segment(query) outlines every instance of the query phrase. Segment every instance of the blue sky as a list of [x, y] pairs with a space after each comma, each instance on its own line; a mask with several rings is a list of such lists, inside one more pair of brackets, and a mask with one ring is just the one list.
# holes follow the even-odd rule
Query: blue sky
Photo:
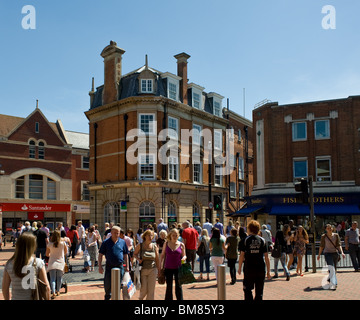
[[[100, 55], [101, 51], [112, 40], [127, 52], [123, 55], [123, 74], [142, 66], [147, 53], [150, 66], [164, 72], [177, 73], [175, 54], [185, 52], [191, 55], [188, 65], [188, 80], [204, 87], [206, 92], [216, 92], [224, 96], [223, 107], [228, 97], [231, 109], [244, 116], [244, 102], [243, 88], [245, 88], [245, 117], [251, 120], [254, 105], [265, 99], [283, 104], [341, 98], [360, 94], [360, 29], [359, 24], [360, 0], [255, 0], [251, 1], [239, 0], [214, 1], [210, 0], [155, 0], [151, 1], [135, 0], [112, 0], [96, 1], [92, 0], [60, 1], [30, 0], [0, 0], [0, 38], [1, 42], [0, 61], [0, 113], [23, 117], [28, 116], [35, 108], [37, 98], [40, 108], [48, 119], [53, 122], [60, 118], [66, 130], [88, 132], [88, 122], [84, 114], [89, 108], [89, 91], [91, 87], [91, 78], [95, 77], [95, 87], [103, 84], [103, 60]], [[26, 5], [32, 5], [36, 10], [36, 30], [26, 30], [22, 28], [22, 8]], [[336, 29], [322, 29], [322, 20], [327, 15], [322, 13], [322, 7], [332, 5], [336, 10]]]

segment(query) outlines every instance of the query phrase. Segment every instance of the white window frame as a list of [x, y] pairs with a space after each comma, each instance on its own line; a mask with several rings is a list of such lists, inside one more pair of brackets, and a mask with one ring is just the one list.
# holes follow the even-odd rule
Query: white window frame
[[[317, 140], [330, 139], [330, 123], [329, 119], [325, 119], [323, 120], [316, 120], [314, 126], [314, 131], [315, 139]], [[325, 122], [326, 123], [325, 128], [325, 136], [322, 136], [317, 133], [317, 124], [321, 122]]]
[[241, 142], [242, 135], [241, 130], [239, 127], [238, 132], [238, 142]]
[[[332, 181], [331, 168], [331, 157], [316, 157], [315, 161], [316, 171], [316, 181], [319, 182], [328, 182]], [[318, 167], [318, 161], [328, 161], [329, 163], [329, 175], [327, 176], [319, 176]]]
[[179, 179], [179, 161], [178, 157], [170, 156], [168, 158], [168, 179], [171, 181], [178, 181]]
[[222, 151], [222, 130], [220, 129], [214, 129], [214, 149], [221, 151]]
[[244, 183], [240, 183], [238, 184], [239, 188], [239, 198], [241, 199], [245, 197], [245, 185]]
[[[84, 201], [90, 201], [90, 191], [88, 187], [88, 182], [86, 181], [81, 181], [81, 200]], [[86, 194], [85, 192], [86, 190]]]
[[[155, 154], [149, 153], [151, 154], [139, 154], [139, 158], [138, 156], [139, 161], [138, 166], [138, 174], [139, 180], [154, 180], [156, 176], [156, 154]], [[142, 168], [143, 170], [144, 166], [148, 166], [150, 168], [152, 165], [152, 173], [146, 174], [148, 173], [142, 173]]]
[[214, 167], [214, 184], [218, 186], [222, 186], [223, 182], [223, 175], [221, 173], [223, 172], [222, 165], [215, 164]]
[[241, 180], [244, 180], [245, 178], [244, 161], [245, 160], [241, 157], [238, 157], [238, 167], [239, 177], [237, 177]]
[[[307, 139], [307, 122], [303, 121], [299, 122], [293, 122], [292, 125], [292, 141], [306, 141]], [[295, 127], [300, 124], [304, 124], [305, 126], [305, 137], [298, 138], [296, 135], [297, 133]]]
[[[155, 113], [139, 113], [138, 122], [138, 128], [144, 132], [146, 136], [151, 136], [156, 134], [156, 126], [155, 128], [156, 121], [156, 117]], [[142, 117], [144, 116], [152, 116], [153, 118], [153, 120], [148, 122], [148, 126], [149, 130], [148, 132], [144, 130], [143, 131], [142, 122]]]
[[[202, 129], [201, 125], [200, 125], [193, 123], [192, 130], [192, 144], [200, 146], [201, 144], [201, 133]], [[197, 132], [198, 130], [198, 135], [193, 133], [195, 133], [195, 131]]]
[[213, 105], [213, 114], [216, 116], [221, 117], [221, 102], [219, 100], [215, 99], [214, 98]]
[[234, 182], [230, 182], [230, 198], [236, 198], [236, 183]]
[[[90, 166], [90, 157], [88, 156], [84, 156], [83, 154], [82, 158], [82, 162], [81, 167], [83, 169], [89, 170]], [[85, 163], [85, 167], [84, 165]]]
[[[171, 116], [168, 116], [168, 135], [170, 138], [177, 139], [178, 141], [179, 135], [179, 119]], [[170, 122], [176, 123], [175, 128], [172, 126], [170, 126]], [[176, 133], [176, 136], [175, 133], [173, 131], [177, 132]]]
[[[168, 80], [168, 98], [173, 99], [171, 100], [179, 101], [179, 86], [178, 82], [172, 81], [173, 80]], [[175, 89], [175, 93], [172, 89], [171, 91], [171, 85], [173, 89], [174, 87]]]
[[[193, 183], [200, 184], [202, 184], [202, 172], [203, 167], [201, 162], [197, 162], [199, 163], [193, 163]], [[199, 166], [199, 171], [195, 171], [195, 166]], [[198, 179], [196, 179], [196, 173], [198, 173]]]
[[[307, 178], [308, 174], [308, 159], [306, 158], [295, 158], [297, 159], [293, 159], [293, 176], [294, 180], [300, 179], [303, 178]], [[305, 162], [306, 164], [306, 171], [305, 175], [302, 175], [296, 176], [295, 171], [296, 173], [295, 167], [295, 163]]]
[[141, 80], [140, 83], [141, 89], [140, 87], [141, 93], [152, 93], [154, 92], [153, 79], [139, 79]]

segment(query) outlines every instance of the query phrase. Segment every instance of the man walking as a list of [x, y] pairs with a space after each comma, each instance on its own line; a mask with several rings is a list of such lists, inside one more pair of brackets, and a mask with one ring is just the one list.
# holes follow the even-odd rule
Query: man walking
[[[251, 220], [247, 229], [249, 236], [244, 239], [240, 242], [239, 248], [241, 252], [239, 260], [239, 267], [238, 272], [241, 276], [242, 265], [244, 262], [244, 272], [243, 287], [245, 298], [245, 300], [254, 300], [252, 292], [255, 286], [255, 300], [262, 300], [263, 296], [264, 283], [265, 279], [265, 268], [264, 257], [266, 264], [267, 270], [270, 270], [269, 259], [267, 259], [268, 255], [265, 240], [258, 235], [260, 228], [260, 224], [255, 220]], [[271, 277], [268, 273], [268, 279]]]
[[169, 231], [168, 226], [166, 223], [165, 224], [162, 218], [160, 218], [159, 221], [159, 223], [157, 227], [157, 232], [159, 236], [161, 230], [165, 230], [167, 232]]
[[85, 249], [85, 244], [86, 236], [85, 229], [82, 224], [82, 221], [78, 221], [78, 224], [77, 229], [80, 240], [81, 249], [84, 253]]
[[222, 223], [221, 223], [219, 218], [216, 218], [216, 223], [214, 224], [214, 228], [216, 228], [220, 230], [220, 234], [223, 235], [224, 235], [224, 228]]
[[192, 269], [193, 272], [194, 270], [196, 255], [196, 250], [197, 242], [199, 235], [197, 231], [194, 228], [190, 227], [189, 221], [185, 221], [182, 225], [183, 229], [182, 234], [183, 242], [185, 246], [186, 251], [187, 263], [191, 263]]
[[[105, 256], [106, 262], [105, 269], [104, 282], [105, 296], [105, 300], [110, 300], [111, 296], [111, 270], [114, 268], [120, 268], [120, 283], [121, 283], [125, 272], [129, 272], [128, 257], [129, 252], [125, 241], [120, 238], [120, 228], [117, 226], [113, 226], [111, 230], [111, 237], [105, 240], [102, 244], [99, 251], [98, 261], [99, 269], [99, 273], [103, 275], [104, 271], [102, 264], [103, 257]], [[125, 263], [125, 271], [123, 265]]]
[[350, 255], [353, 266], [355, 270], [355, 272], [359, 272], [360, 270], [360, 250], [359, 243], [360, 241], [359, 236], [360, 238], [359, 232], [358, 225], [357, 221], [353, 221], [352, 224], [351, 228], [347, 229], [345, 235], [345, 250], [349, 250]]
[[41, 259], [45, 259], [45, 255], [47, 246], [49, 242], [48, 236], [47, 236], [46, 232], [42, 230], [42, 222], [38, 221], [37, 224], [37, 230], [36, 230], [33, 232], [37, 239], [37, 243], [36, 256], [39, 259], [41, 254]]
[[206, 229], [208, 232], [208, 234], [211, 238], [212, 230], [213, 226], [211, 222], [210, 224], [210, 220], [211, 219], [207, 218], [205, 223], [203, 225], [203, 229]]

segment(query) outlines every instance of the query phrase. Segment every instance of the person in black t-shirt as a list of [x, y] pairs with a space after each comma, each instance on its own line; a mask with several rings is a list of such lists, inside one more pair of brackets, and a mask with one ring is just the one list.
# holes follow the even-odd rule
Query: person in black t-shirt
[[42, 222], [38, 221], [37, 224], [37, 231], [36, 229], [33, 233], [36, 237], [37, 238], [37, 242], [36, 257], [39, 258], [41, 254], [41, 259], [45, 259], [45, 256], [47, 245], [49, 242], [48, 237], [45, 231], [41, 230], [42, 226]]
[[[242, 265], [244, 262], [244, 274], [243, 287], [245, 298], [245, 300], [254, 300], [252, 292], [255, 286], [255, 300], [262, 300], [265, 277], [265, 262], [266, 264], [267, 270], [270, 270], [268, 259], [264, 259], [268, 254], [266, 244], [264, 239], [258, 235], [260, 229], [260, 225], [257, 221], [253, 220], [248, 225], [247, 231], [248, 229], [249, 236], [241, 241], [239, 247], [241, 252], [239, 260], [239, 267], [238, 272], [241, 276]], [[270, 279], [270, 273], [266, 276]]]

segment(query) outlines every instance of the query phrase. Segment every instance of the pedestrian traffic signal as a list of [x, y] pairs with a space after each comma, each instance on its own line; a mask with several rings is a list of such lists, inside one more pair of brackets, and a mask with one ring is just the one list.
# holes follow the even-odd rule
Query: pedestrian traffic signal
[[309, 196], [308, 187], [308, 183], [307, 179], [303, 178], [301, 178], [300, 182], [296, 182], [295, 185], [295, 191], [297, 192], [301, 192], [301, 194], [297, 194], [296, 196], [297, 202], [307, 204], [309, 203]]
[[219, 195], [214, 195], [214, 209], [217, 210], [221, 210], [222, 208], [222, 197]]

